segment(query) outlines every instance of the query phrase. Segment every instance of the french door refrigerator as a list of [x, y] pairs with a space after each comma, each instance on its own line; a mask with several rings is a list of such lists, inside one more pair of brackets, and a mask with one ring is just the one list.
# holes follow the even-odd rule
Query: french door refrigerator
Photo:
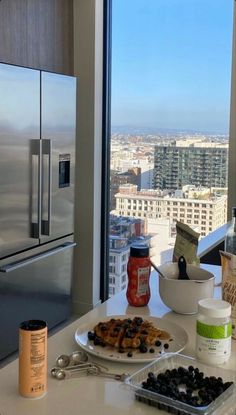
[[72, 261], [74, 241], [74, 188], [75, 142], [76, 90], [76, 78], [42, 71], [5, 64], [0, 64], [0, 239], [0, 360], [18, 349], [18, 327], [20, 322], [29, 319], [37, 319], [46, 320], [49, 328], [68, 318], [71, 312]]

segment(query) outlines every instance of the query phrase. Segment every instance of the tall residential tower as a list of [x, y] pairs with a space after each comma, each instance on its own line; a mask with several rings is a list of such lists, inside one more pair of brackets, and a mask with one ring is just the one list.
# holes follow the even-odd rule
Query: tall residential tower
[[153, 184], [154, 189], [168, 189], [173, 190], [180, 189], [186, 185], [204, 186], [208, 188], [215, 187], [227, 187], [227, 176], [228, 170], [227, 166], [228, 154], [228, 144], [223, 144], [202, 142], [200, 143], [191, 143], [193, 142], [183, 141], [173, 142], [172, 145], [167, 145], [155, 146]]

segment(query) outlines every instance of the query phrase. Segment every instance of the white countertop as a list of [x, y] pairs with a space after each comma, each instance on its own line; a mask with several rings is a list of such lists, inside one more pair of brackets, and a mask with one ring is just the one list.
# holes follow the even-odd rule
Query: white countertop
[[[18, 358], [0, 370], [0, 415], [90, 415], [94, 414], [99, 415], [141, 415], [164, 414], [168, 413], [138, 402], [135, 400], [132, 392], [126, 389], [122, 383], [115, 380], [90, 376], [59, 381], [48, 375], [48, 391], [45, 397], [34, 400], [21, 397], [18, 393]], [[118, 294], [52, 336], [48, 340], [48, 369], [54, 366], [56, 358], [62, 353], [67, 354], [79, 349], [74, 339], [74, 335], [77, 328], [84, 323], [102, 320], [103, 316], [130, 314], [162, 317], [176, 323], [187, 331], [189, 338], [189, 342], [182, 353], [191, 356], [195, 356], [194, 348], [195, 344], [195, 326], [196, 316], [183, 316], [170, 311], [161, 301], [158, 292], [158, 281], [157, 274], [153, 271], [151, 279], [151, 298], [147, 307], [135, 308], [129, 306], [126, 299], [125, 292]], [[120, 373], [127, 372], [132, 374], [145, 364], [129, 364], [107, 361], [103, 361], [110, 371]], [[223, 367], [236, 370], [236, 341], [232, 340], [232, 354], [230, 359]], [[219, 282], [221, 275], [220, 266], [203, 266], [212, 271]], [[229, 401], [230, 407], [225, 408], [223, 414], [232, 415], [236, 413], [233, 403]], [[220, 287], [216, 287], [215, 292], [216, 298], [221, 295]]]

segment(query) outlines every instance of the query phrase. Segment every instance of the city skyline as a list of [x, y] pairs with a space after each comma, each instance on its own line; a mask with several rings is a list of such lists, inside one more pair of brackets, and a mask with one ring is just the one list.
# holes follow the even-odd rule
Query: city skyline
[[233, 0], [219, 0], [215, 3], [210, 0], [199, 1], [193, 0], [171, 0], [167, 2], [163, 0], [113, 0], [112, 62], [112, 128], [125, 126], [130, 129], [164, 129], [202, 131], [228, 134], [229, 125], [230, 84], [233, 10]]

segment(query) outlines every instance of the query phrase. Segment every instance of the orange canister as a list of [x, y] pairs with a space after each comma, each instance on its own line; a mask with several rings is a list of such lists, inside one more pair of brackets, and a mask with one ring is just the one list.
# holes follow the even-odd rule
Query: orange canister
[[149, 281], [151, 269], [151, 264], [149, 254], [149, 246], [142, 244], [134, 245], [136, 244], [130, 246], [130, 254], [127, 266], [128, 282], [127, 290], [126, 295], [128, 302], [131, 306], [146, 306], [150, 299], [150, 290]]
[[21, 323], [19, 330], [19, 391], [20, 395], [30, 398], [38, 398], [43, 396], [47, 391], [47, 326], [46, 322], [39, 320], [29, 320]]

